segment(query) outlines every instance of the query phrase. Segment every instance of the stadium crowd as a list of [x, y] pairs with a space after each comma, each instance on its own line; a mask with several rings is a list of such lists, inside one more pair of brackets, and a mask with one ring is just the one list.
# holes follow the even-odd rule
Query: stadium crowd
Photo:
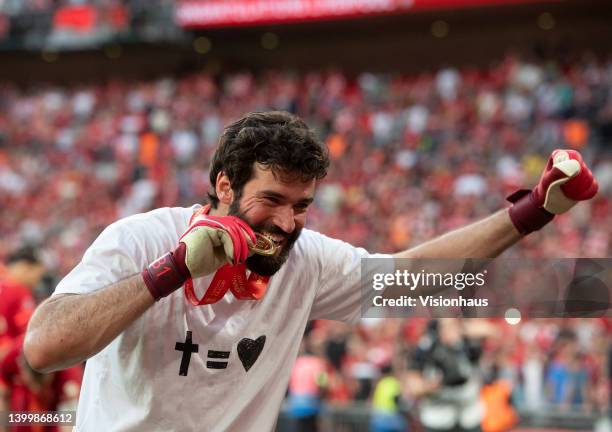
[[[508, 252], [508, 256], [550, 257], [609, 257], [612, 229], [610, 218], [612, 189], [612, 57], [601, 61], [589, 56], [569, 65], [525, 61], [509, 54], [504, 60], [488, 68], [442, 69], [415, 75], [365, 73], [353, 77], [336, 70], [302, 73], [286, 71], [244, 72], [215, 77], [204, 73], [154, 81], [120, 82], [69, 87], [37, 86], [24, 89], [2, 82], [0, 90], [0, 259], [23, 242], [40, 246], [45, 263], [59, 278], [72, 268], [98, 233], [115, 219], [160, 206], [188, 205], [202, 201], [208, 188], [208, 163], [223, 127], [247, 111], [278, 109], [299, 114], [327, 141], [332, 161], [330, 174], [320, 186], [307, 226], [375, 252], [391, 252], [414, 245], [502, 208], [508, 192], [535, 182], [550, 151], [563, 146], [580, 150], [601, 185], [597, 198], [573, 210]], [[516, 384], [513, 397], [533, 408], [548, 403], [588, 410], [601, 405], [609, 386], [607, 364], [610, 324], [607, 320], [526, 321], [514, 327], [499, 323], [499, 330], [506, 336], [487, 340], [482, 366], [493, 368]], [[424, 321], [381, 320], [362, 323], [354, 332], [335, 323], [317, 322], [307, 337], [318, 349], [330, 372], [325, 398], [337, 402], [370, 398], [381, 368], [419, 339]]]
[[602, 188], [597, 199], [558, 219], [543, 235], [535, 234], [514, 251], [533, 256], [608, 256], [610, 245], [609, 207], [612, 172], [610, 145], [612, 134], [612, 60], [601, 64], [590, 61], [563, 68], [553, 65], [540, 66], [510, 58], [488, 70], [442, 70], [417, 76], [363, 74], [353, 79], [337, 71], [297, 74], [272, 70], [256, 77], [249, 73], [235, 73], [218, 80], [205, 74], [147, 82], [110, 82], [104, 85], [20, 89], [2, 83], [0, 98], [0, 201], [4, 210], [0, 220], [1, 256], [23, 241], [43, 244], [52, 267], [64, 275], [101, 228], [118, 218], [159, 205], [191, 204], [202, 200], [208, 187], [208, 161], [223, 126], [245, 111], [281, 108], [299, 114], [326, 139], [333, 161], [329, 176], [319, 189], [317, 201], [308, 221], [310, 227], [372, 250], [388, 252], [416, 244], [503, 207], [505, 194], [518, 186], [532, 184], [550, 150], [566, 146], [580, 149], [593, 168]]

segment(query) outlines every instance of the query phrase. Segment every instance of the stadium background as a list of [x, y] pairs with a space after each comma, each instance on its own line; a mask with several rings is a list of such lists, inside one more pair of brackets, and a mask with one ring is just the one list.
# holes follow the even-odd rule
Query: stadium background
[[[249, 2], [226, 0], [227, 16], [205, 10], [196, 20], [193, 7], [212, 2], [2, 0], [0, 10], [0, 258], [24, 242], [39, 246], [51, 272], [37, 292], [39, 301], [76, 262], [101, 229], [118, 218], [158, 206], [189, 205], [202, 200], [208, 187], [208, 161], [223, 125], [250, 110], [283, 109], [302, 115], [328, 144], [333, 162], [328, 178], [321, 184], [308, 226], [373, 251], [388, 252], [413, 245], [485, 215], [503, 205], [503, 196], [518, 186], [534, 183], [550, 150], [560, 147], [578, 148], [592, 166], [602, 188], [597, 199], [570, 212], [508, 253], [533, 257], [609, 256], [611, 236], [610, 199], [612, 195], [612, 6], [606, 1], [432, 0], [360, 2], [342, 1], [346, 17], [314, 11], [308, 19], [270, 9], [237, 11]], [[496, 366], [513, 385], [513, 399], [524, 429], [611, 430], [600, 420], [610, 414], [610, 340], [612, 321], [601, 319], [528, 320], [515, 325], [493, 320], [498, 335], [486, 341], [482, 370]], [[327, 364], [326, 409], [322, 415], [322, 430], [367, 431], [369, 406], [382, 367], [400, 357], [406, 359], [424, 331], [425, 321], [369, 320], [354, 328], [331, 322], [315, 322], [305, 338]], [[566, 385], [575, 390], [572, 397], [551, 395], [546, 389]], [[283, 412], [278, 430], [291, 430], [291, 421]], [[379, 13], [363, 3], [389, 7]], [[302, 2], [322, 6], [334, 1]]]

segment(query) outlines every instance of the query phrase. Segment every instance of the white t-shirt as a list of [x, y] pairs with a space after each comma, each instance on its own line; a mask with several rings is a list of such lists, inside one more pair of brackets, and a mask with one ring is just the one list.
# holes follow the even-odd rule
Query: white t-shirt
[[[229, 291], [219, 303], [196, 307], [187, 302], [182, 288], [157, 302], [104, 349], [87, 361], [78, 409], [76, 431], [113, 431], [270, 431], [274, 427], [306, 324], [310, 319], [329, 319], [353, 322], [359, 320], [361, 295], [360, 276], [360, 258], [372, 256], [367, 251], [304, 228], [285, 264], [270, 280], [265, 297], [259, 301], [236, 300]], [[158, 257], [175, 247], [197, 205], [191, 208], [163, 208], [119, 220], [105, 229], [86, 252], [82, 260], [59, 284], [54, 293], [91, 293], [140, 272]], [[202, 296], [211, 280], [212, 276], [193, 280], [196, 293]], [[191, 337], [191, 344], [186, 344], [188, 331]], [[386, 264], [393, 260], [375, 260]]]

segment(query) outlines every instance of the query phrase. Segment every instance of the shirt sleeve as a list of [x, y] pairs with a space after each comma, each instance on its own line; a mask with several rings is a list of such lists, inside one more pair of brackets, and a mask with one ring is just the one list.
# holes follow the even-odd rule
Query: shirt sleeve
[[84, 294], [92, 292], [110, 285], [135, 274], [141, 271], [144, 266], [144, 262], [140, 247], [136, 238], [130, 231], [130, 225], [124, 221], [119, 221], [108, 226], [98, 237], [87, 250], [78, 265], [60, 281], [53, 294], [56, 295], [61, 293]]
[[[371, 254], [363, 248], [357, 248], [343, 241], [329, 238], [321, 234], [315, 233], [315, 249], [321, 270], [321, 277], [311, 312], [310, 319], [325, 319], [336, 320], [355, 324], [360, 318], [364, 302], [371, 303], [371, 298], [375, 293], [370, 284], [371, 274], [378, 272], [385, 273], [394, 271], [394, 261], [392, 255], [378, 254]], [[362, 266], [362, 260], [376, 257], [366, 266]], [[367, 268], [367, 274], [362, 275], [362, 268]]]

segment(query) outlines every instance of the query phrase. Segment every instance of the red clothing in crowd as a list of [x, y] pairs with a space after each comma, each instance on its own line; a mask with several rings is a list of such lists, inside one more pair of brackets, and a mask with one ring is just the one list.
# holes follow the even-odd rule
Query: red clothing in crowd
[[[57, 411], [63, 402], [74, 401], [78, 398], [82, 380], [82, 367], [78, 366], [50, 374], [37, 374], [26, 367], [23, 362], [20, 345], [12, 349], [0, 364], [0, 393], [8, 392], [8, 409], [13, 412], [17, 411], [29, 413], [47, 411]], [[32, 424], [28, 425], [13, 426], [10, 432], [56, 432], [60, 430], [56, 426]]]
[[7, 278], [0, 280], [0, 297], [2, 300], [0, 303], [0, 363], [3, 357], [17, 345], [21, 345], [21, 338], [25, 333], [28, 322], [35, 308], [35, 303], [33, 297], [29, 288]]

